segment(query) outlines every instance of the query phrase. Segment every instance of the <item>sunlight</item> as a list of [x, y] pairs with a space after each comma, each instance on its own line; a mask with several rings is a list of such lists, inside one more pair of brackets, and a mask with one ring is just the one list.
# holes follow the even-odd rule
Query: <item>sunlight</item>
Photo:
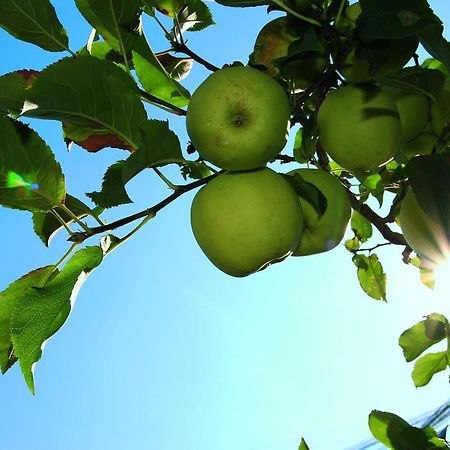
[[450, 257], [445, 262], [438, 266], [435, 270], [434, 276], [435, 278], [435, 283], [434, 294], [442, 300], [448, 300], [449, 295], [450, 291]]

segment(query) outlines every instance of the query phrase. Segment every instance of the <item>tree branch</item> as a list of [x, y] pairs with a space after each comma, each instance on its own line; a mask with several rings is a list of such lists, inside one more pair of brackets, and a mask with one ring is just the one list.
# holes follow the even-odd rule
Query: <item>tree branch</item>
[[204, 185], [224, 171], [213, 174], [200, 180], [195, 181], [186, 185], [178, 186], [176, 190], [170, 195], [158, 203], [151, 207], [131, 215], [102, 226], [92, 227], [88, 231], [76, 232], [71, 235], [68, 240], [71, 241], [80, 243], [93, 236], [99, 234], [116, 229], [135, 221], [150, 215], [154, 216], [163, 208], [171, 203], [179, 197], [187, 192]]
[[195, 61], [199, 63], [209, 70], [213, 72], [218, 70], [220, 69], [216, 66], [210, 63], [198, 55], [186, 46], [186, 44], [173, 41], [171, 43], [174, 51], [178, 52], [179, 53], [183, 53], [189, 56]]
[[139, 89], [139, 93], [141, 97], [151, 103], [162, 106], [167, 109], [176, 114], [180, 116], [186, 116], [186, 111], [183, 109], [171, 104], [152, 95], [143, 90]]

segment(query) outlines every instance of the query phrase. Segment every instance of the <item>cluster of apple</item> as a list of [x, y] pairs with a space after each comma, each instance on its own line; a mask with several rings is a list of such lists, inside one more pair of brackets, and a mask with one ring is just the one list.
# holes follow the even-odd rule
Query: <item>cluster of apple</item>
[[279, 84], [266, 74], [247, 66], [236, 66], [222, 69], [209, 76], [192, 95], [187, 114], [187, 131], [194, 146], [202, 157], [225, 171], [209, 182], [195, 195], [191, 210], [191, 222], [194, 235], [199, 245], [208, 258], [221, 270], [233, 276], [245, 276], [262, 269], [291, 255], [307, 255], [328, 250], [336, 246], [342, 239], [350, 217], [351, 208], [345, 189], [335, 177], [324, 171], [312, 169], [297, 169], [289, 175], [299, 174], [303, 180], [316, 186], [324, 195], [328, 205], [324, 214], [320, 216], [312, 205], [298, 196], [288, 179], [265, 166], [285, 147], [289, 131], [290, 107], [286, 93]]

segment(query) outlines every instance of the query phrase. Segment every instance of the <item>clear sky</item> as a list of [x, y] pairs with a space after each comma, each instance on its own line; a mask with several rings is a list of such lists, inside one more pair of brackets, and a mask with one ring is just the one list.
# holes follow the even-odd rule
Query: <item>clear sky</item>
[[[448, 372], [437, 375], [428, 386], [416, 390], [410, 377], [413, 365], [405, 363], [397, 339], [402, 332], [432, 311], [450, 315], [448, 296], [450, 273], [444, 274], [435, 293], [420, 285], [417, 271], [401, 262], [401, 248], [381, 248], [378, 254], [388, 275], [388, 304], [369, 299], [359, 287], [351, 257], [342, 246], [327, 254], [291, 259], [242, 280], [229, 277], [212, 266], [196, 245], [188, 223], [192, 192], [165, 209], [138, 234], [106, 259], [83, 286], [69, 321], [47, 344], [41, 361], [36, 365], [36, 396], [30, 395], [17, 366], [0, 379], [0, 449], [71, 450], [296, 450], [302, 435], [313, 450], [342, 450], [369, 436], [367, 417], [372, 409], [387, 410], [409, 419], [439, 405], [449, 397]], [[217, 66], [237, 60], [246, 62], [259, 29], [277, 14], [266, 15], [265, 8], [231, 9], [209, 2], [217, 25], [189, 37], [189, 46]], [[57, 261], [67, 246], [62, 232], [47, 250], [33, 233], [29, 213], [0, 208], [0, 243], [3, 255], [0, 276], [0, 289], [30, 270]], [[106, 167], [124, 156], [123, 151], [111, 149], [92, 155], [75, 146], [67, 153], [58, 122], [32, 121], [34, 126], [52, 147], [66, 174], [69, 192], [76, 196], [98, 189]], [[23, 68], [41, 69], [63, 55], [50, 53], [14, 39], [0, 29], [0, 74]], [[108, 212], [108, 220], [148, 207], [170, 193], [152, 172], [139, 175], [127, 188], [136, 204]], [[83, 46], [91, 31], [69, 0], [53, 0], [59, 16], [68, 31], [72, 50]], [[184, 84], [193, 90], [208, 73], [197, 64]], [[150, 43], [157, 51], [166, 49], [158, 29], [147, 21]], [[430, 3], [446, 23], [450, 21], [446, 0], [435, 0]], [[183, 120], [169, 117], [171, 126], [179, 134], [184, 147], [187, 141]], [[169, 118], [155, 108], [148, 108], [149, 117]], [[164, 172], [178, 182], [176, 171], [168, 167]]]

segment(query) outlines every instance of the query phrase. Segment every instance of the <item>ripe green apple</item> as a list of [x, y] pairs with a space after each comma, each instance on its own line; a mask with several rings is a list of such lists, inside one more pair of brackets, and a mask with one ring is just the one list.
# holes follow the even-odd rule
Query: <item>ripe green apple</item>
[[443, 130], [445, 125], [450, 119], [450, 88], [445, 88], [439, 95], [436, 100], [431, 102], [430, 113], [430, 121], [433, 133], [439, 136]]
[[399, 215], [400, 225], [404, 236], [408, 244], [417, 254], [433, 264], [438, 265], [446, 261], [450, 254], [449, 235], [439, 222], [426, 214], [418, 202], [412, 188], [409, 188], [402, 202]]
[[295, 250], [301, 237], [303, 222], [302, 209], [296, 193], [287, 180], [281, 175], [268, 168], [264, 168], [243, 172], [227, 172], [216, 177], [200, 190], [194, 198], [191, 210], [191, 222], [193, 233], [200, 247], [213, 264], [227, 274], [238, 277], [243, 277], [263, 269], [272, 263], [283, 260]]
[[416, 138], [424, 131], [428, 124], [430, 107], [428, 99], [425, 95], [392, 88], [386, 88], [387, 91], [393, 95], [400, 116], [402, 135], [402, 142], [408, 142]]
[[255, 42], [253, 53], [250, 56], [249, 61], [251, 65], [264, 67], [267, 74], [277, 79], [287, 78], [293, 86], [295, 91], [305, 89], [324, 72], [329, 63], [327, 56], [319, 53], [314, 53], [309, 57], [296, 61], [289, 62], [281, 73], [279, 68], [276, 64], [276, 60], [287, 56], [289, 47], [291, 43], [302, 38], [306, 29], [300, 21], [292, 22], [288, 17], [284, 16], [275, 19], [266, 24], [260, 31]]
[[336, 247], [342, 240], [351, 216], [351, 208], [347, 193], [345, 189], [336, 177], [325, 171], [320, 169], [301, 168], [289, 172], [289, 175], [299, 174], [305, 181], [312, 184], [320, 190], [327, 200], [327, 207], [323, 215], [319, 217], [318, 213], [308, 201], [301, 197], [299, 197], [303, 212], [304, 222], [303, 233], [299, 244], [293, 254], [295, 256], [311, 255], [328, 251]]
[[195, 90], [189, 102], [186, 121], [187, 131], [193, 145], [204, 159], [223, 169], [232, 170], [246, 170], [262, 167], [279, 153], [286, 144], [289, 132], [290, 105], [287, 95], [281, 86], [268, 75], [248, 66], [235, 66], [222, 69], [213, 73]]
[[371, 85], [355, 85], [338, 88], [328, 94], [319, 109], [317, 120], [320, 141], [324, 149], [336, 163], [348, 170], [372, 170], [391, 160], [399, 150], [401, 139], [401, 126], [399, 114], [392, 96], [375, 86]]

